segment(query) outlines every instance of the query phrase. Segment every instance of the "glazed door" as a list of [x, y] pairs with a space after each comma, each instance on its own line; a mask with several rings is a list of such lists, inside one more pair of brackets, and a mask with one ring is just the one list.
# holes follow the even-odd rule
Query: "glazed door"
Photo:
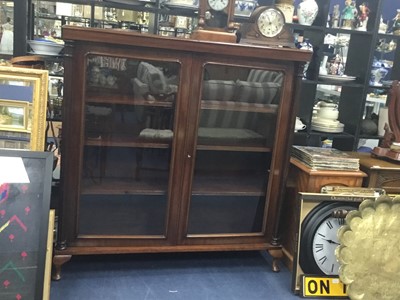
[[116, 55], [88, 54], [85, 59], [86, 70], [84, 94], [83, 128], [84, 134], [81, 151], [80, 195], [79, 195], [77, 227], [78, 238], [120, 238], [128, 243], [136, 239], [156, 239], [165, 240], [167, 236], [167, 228], [170, 221], [169, 214], [173, 209], [170, 199], [173, 185], [171, 178], [177, 177], [172, 174], [178, 171], [172, 166], [175, 138], [177, 99], [180, 90], [181, 70], [181, 62], [165, 59], [159, 60], [128, 58]]
[[250, 67], [227, 65], [215, 63], [204, 63], [202, 67], [202, 77], [200, 90], [199, 111], [197, 117], [198, 122], [194, 129], [195, 135], [192, 175], [192, 184], [186, 209], [188, 215], [183, 234], [187, 243], [204, 243], [204, 239], [208, 239], [207, 243], [221, 243], [221, 238], [235, 239], [262, 241], [265, 235], [264, 230], [270, 196], [268, 186], [272, 183], [270, 175], [276, 131], [276, 125], [285, 73], [275, 66], [276, 69], [262, 69], [258, 66]]

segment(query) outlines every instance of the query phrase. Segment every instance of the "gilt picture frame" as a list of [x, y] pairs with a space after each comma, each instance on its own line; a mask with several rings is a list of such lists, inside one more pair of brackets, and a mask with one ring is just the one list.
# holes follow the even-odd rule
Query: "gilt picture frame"
[[0, 148], [10, 148], [43, 151], [45, 147], [46, 115], [47, 111], [48, 91], [48, 86], [49, 76], [47, 70], [40, 70], [27, 68], [7, 67], [0, 67]]

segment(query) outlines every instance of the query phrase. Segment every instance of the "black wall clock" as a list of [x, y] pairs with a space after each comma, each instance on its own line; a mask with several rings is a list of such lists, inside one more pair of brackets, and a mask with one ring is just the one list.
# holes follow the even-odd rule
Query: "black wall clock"
[[331, 217], [333, 212], [339, 210], [345, 210], [350, 211], [358, 208], [359, 203], [327, 202], [322, 202], [312, 209], [305, 219], [303, 220], [301, 228], [301, 235], [299, 261], [301, 268], [305, 274], [338, 275], [339, 264], [335, 255], [335, 250], [339, 243], [338, 244], [337, 230], [345, 223], [344, 219]]
[[295, 219], [297, 236], [295, 243], [293, 262], [292, 285], [292, 289], [294, 293], [300, 293], [302, 284], [301, 275], [314, 275], [337, 276], [339, 265], [336, 258], [335, 252], [339, 242], [337, 235], [338, 228], [344, 223], [344, 219], [333, 218], [331, 213], [335, 212], [335, 215], [345, 216], [343, 210], [350, 211], [357, 209], [360, 203], [366, 199], [370, 199], [374, 200], [380, 195], [386, 193], [381, 189], [376, 189], [356, 187], [334, 186], [327, 186], [321, 187], [321, 193], [310, 193], [300, 192], [299, 195], [296, 220]]

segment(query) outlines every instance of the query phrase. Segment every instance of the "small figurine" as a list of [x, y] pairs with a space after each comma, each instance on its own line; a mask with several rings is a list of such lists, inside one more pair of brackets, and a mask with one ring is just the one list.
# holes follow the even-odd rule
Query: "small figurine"
[[345, 8], [343, 9], [341, 17], [343, 21], [342, 22], [342, 27], [340, 28], [347, 29], [353, 29], [354, 25], [355, 17], [356, 17], [358, 13], [356, 7], [355, 9], [355, 5], [354, 1], [350, 0], [345, 0]]
[[1, 27], [3, 33], [1, 37], [0, 46], [0, 53], [11, 54], [13, 53], [13, 42], [14, 44], [13, 37], [13, 24], [12, 26], [10, 17], [7, 17], [6, 22], [7, 23], [2, 24]]
[[382, 34], [385, 34], [387, 31], [388, 24], [387, 26], [386, 22], [385, 24], [382, 16], [382, 14], [380, 18], [379, 30], [378, 32]]
[[363, 31], [367, 31], [367, 26], [370, 10], [367, 3], [365, 2], [363, 2], [359, 7], [360, 12], [358, 15], [357, 30]]
[[397, 9], [397, 14], [393, 20], [394, 22], [392, 27], [392, 31], [394, 35], [400, 35], [400, 9]]
[[92, 66], [91, 66], [89, 74], [89, 81], [90, 85], [98, 85], [100, 80], [101, 75], [101, 71], [99, 66], [95, 65], [94, 65]]
[[338, 54], [336, 54], [333, 58], [328, 65], [328, 71], [329, 75], [334, 75], [343, 76], [344, 74], [344, 66], [342, 57]]
[[63, 89], [64, 85], [62, 80], [60, 79], [59, 79], [56, 86], [57, 86], [57, 96], [62, 97], [63, 95]]
[[334, 5], [333, 9], [331, 27], [334, 28], [338, 28], [339, 26], [339, 20], [340, 16], [339, 5], [337, 4], [338, 5]]

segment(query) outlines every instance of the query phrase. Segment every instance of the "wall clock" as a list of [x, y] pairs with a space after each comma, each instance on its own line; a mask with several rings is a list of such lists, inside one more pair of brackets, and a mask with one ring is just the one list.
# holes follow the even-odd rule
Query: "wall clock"
[[208, 40], [213, 41], [230, 42], [235, 43], [237, 39], [235, 31], [234, 14], [235, 0], [199, 0], [199, 11], [198, 26], [192, 34], [192, 39]]
[[290, 29], [287, 26], [283, 12], [277, 8], [272, 6], [262, 6], [255, 9], [251, 15], [247, 23], [243, 23], [240, 29], [241, 41], [239, 42], [244, 43], [257, 44], [271, 46], [294, 47], [294, 39]]
[[357, 209], [359, 203], [327, 202], [322, 202], [311, 211], [304, 220], [301, 227], [301, 232], [300, 251], [299, 262], [302, 269], [305, 274], [338, 275], [339, 264], [335, 255], [335, 250], [339, 244], [337, 234], [338, 229], [345, 223], [344, 218], [336, 218], [332, 217], [332, 212], [339, 210], [344, 210], [349, 211]]

